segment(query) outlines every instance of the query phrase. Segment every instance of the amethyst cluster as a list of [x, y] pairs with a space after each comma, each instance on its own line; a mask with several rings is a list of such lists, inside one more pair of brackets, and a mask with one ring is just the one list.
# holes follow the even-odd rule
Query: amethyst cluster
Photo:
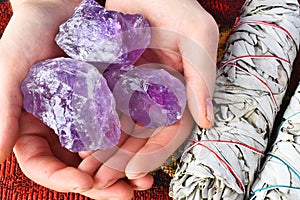
[[[109, 148], [117, 144], [120, 137], [120, 123], [115, 106], [122, 112], [130, 116], [133, 120], [146, 127], [151, 128], [173, 124], [181, 118], [186, 105], [185, 89], [183, 83], [163, 69], [144, 68], [132, 66], [141, 55], [150, 43], [150, 26], [147, 20], [141, 15], [127, 15], [114, 11], [108, 11], [93, 0], [83, 0], [69, 20], [61, 25], [55, 41], [71, 58], [56, 58], [37, 63], [31, 69], [27, 77], [22, 84], [22, 91], [24, 95], [24, 107], [28, 112], [32, 113], [55, 131], [59, 136], [61, 145], [74, 152]], [[103, 75], [98, 71], [104, 71]]]
[[117, 144], [120, 136], [120, 124], [117, 113], [115, 110], [115, 101], [105, 79], [103, 77], [95, 67], [87, 63], [68, 58], [56, 58], [37, 63], [31, 67], [29, 73], [23, 83], [21, 88], [24, 95], [24, 109], [33, 114], [54, 130], [59, 136], [62, 146], [74, 152], [101, 149], [106, 149]]
[[110, 88], [113, 92], [114, 97], [115, 97], [118, 109], [129, 116], [140, 124], [149, 128], [155, 128], [159, 126], [172, 125], [181, 118], [185, 108], [186, 103], [185, 88], [181, 81], [176, 78], [163, 69], [144, 68], [131, 66], [114, 67], [114, 66], [109, 67], [103, 74], [107, 81]]
[[106, 67], [110, 64], [133, 64], [141, 55], [149, 44], [151, 37], [150, 32], [151, 30], [148, 21], [140, 14], [131, 15], [105, 9], [94, 0], [83, 0], [81, 4], [76, 8], [74, 13], [69, 20], [68, 20], [60, 26], [56, 39], [57, 44], [65, 51], [67, 55], [75, 59], [94, 63], [102, 67]]

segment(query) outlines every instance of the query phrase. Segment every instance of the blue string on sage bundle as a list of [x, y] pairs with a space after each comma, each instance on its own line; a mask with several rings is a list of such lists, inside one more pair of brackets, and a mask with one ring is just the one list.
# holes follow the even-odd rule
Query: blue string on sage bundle
[[289, 105], [284, 114], [283, 119], [277, 131], [277, 137], [270, 151], [266, 156], [266, 160], [254, 183], [251, 188], [251, 200], [254, 199], [258, 200], [261, 199], [300, 199], [300, 167], [299, 163], [300, 159], [300, 142], [299, 137], [300, 131], [300, 85], [299, 85], [290, 101]]

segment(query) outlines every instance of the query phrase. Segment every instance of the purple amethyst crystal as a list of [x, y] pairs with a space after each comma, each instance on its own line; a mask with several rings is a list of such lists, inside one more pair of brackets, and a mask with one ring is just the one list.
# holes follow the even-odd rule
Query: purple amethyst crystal
[[103, 74], [107, 80], [109, 86], [113, 92], [119, 110], [128, 115], [134, 120], [146, 127], [153, 128], [160, 126], [171, 125], [180, 119], [181, 119], [183, 113], [186, 105], [185, 87], [181, 81], [162, 69], [144, 68], [131, 66], [115, 67], [111, 66]]
[[22, 84], [21, 88], [24, 95], [24, 107], [26, 111], [32, 113], [55, 131], [59, 136], [60, 141], [63, 146], [73, 152], [102, 149], [107, 149], [117, 144], [120, 136], [120, 124], [118, 116], [115, 110], [115, 101], [111, 92], [108, 87], [106, 81], [96, 68], [89, 64], [79, 61], [67, 58], [56, 58], [37, 63], [33, 65], [28, 75]]
[[141, 55], [150, 43], [150, 26], [147, 20], [142, 15], [136, 14], [135, 15], [123, 14], [119, 12], [106, 10], [94, 0], [83, 0], [75, 10], [74, 14], [64, 23], [60, 27], [56, 39], [57, 44], [72, 58], [88, 62], [96, 63], [96, 65], [100, 67], [102, 62], [104, 67], [112, 63], [117, 63], [127, 65], [133, 64]]

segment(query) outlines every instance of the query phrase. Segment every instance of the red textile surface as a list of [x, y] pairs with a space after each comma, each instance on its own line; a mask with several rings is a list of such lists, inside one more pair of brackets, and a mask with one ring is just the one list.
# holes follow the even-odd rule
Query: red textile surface
[[[85, 200], [90, 199], [74, 193], [59, 193], [38, 185], [27, 178], [20, 169], [13, 154], [11, 154], [4, 164], [0, 164], [0, 200], [42, 200], [46, 199], [57, 200]], [[220, 49], [223, 49], [228, 30], [232, 27], [235, 19], [238, 15], [241, 7], [244, 1], [238, 0], [198, 0], [215, 18], [219, 25], [221, 34], [220, 41]], [[155, 184], [151, 190], [140, 192], [136, 192], [134, 199], [139, 200], [166, 200], [171, 199], [168, 194], [170, 178], [162, 170], [155, 173]], [[298, 83], [300, 79], [300, 71], [299, 69], [300, 61], [299, 56], [294, 65], [294, 70], [290, 86], [287, 92], [287, 95], [282, 106], [282, 111], [287, 106], [289, 99]], [[0, 1], [0, 37], [1, 37], [4, 29], [12, 14], [11, 7], [9, 1]], [[279, 122], [282, 112], [277, 116], [277, 121]], [[99, 2], [104, 2], [103, 0], [99, 0]]]
[[1, 0], [0, 1], [0, 39], [3, 33], [4, 29], [9, 21], [10, 18], [12, 14], [11, 7], [10, 3], [5, 1], [3, 2], [1, 2]]

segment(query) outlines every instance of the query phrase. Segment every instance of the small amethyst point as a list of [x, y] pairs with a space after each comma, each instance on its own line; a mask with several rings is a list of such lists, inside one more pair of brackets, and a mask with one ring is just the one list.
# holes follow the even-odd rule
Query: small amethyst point
[[106, 10], [94, 0], [83, 0], [75, 10], [71, 18], [60, 26], [56, 39], [57, 44], [72, 58], [93, 63], [97, 66], [102, 66], [98, 64], [102, 62], [105, 67], [109, 64], [113, 63], [127, 65], [133, 64], [141, 55], [150, 43], [150, 26], [147, 20], [143, 16], [138, 14], [133, 15], [118, 13], [120, 12]]
[[71, 59], [67, 58], [56, 58], [37, 63], [33, 65], [28, 75], [22, 84], [21, 88], [24, 95], [24, 107], [26, 111], [32, 113], [55, 131], [59, 136], [62, 146], [74, 152], [102, 149], [107, 149], [117, 144], [120, 136], [120, 124], [118, 116], [115, 110], [115, 102], [111, 92], [108, 87], [106, 81], [96, 68], [89, 64]]
[[161, 126], [166, 126], [171, 125], [178, 121], [182, 117], [186, 104], [185, 88], [182, 82], [168, 73], [168, 72], [162, 69], [156, 69], [128, 66], [117, 68], [110, 67], [107, 71], [104, 72], [104, 76], [108, 81], [108, 83], [115, 97], [118, 109], [132, 118], [132, 119], [149, 128], [155, 128]]

